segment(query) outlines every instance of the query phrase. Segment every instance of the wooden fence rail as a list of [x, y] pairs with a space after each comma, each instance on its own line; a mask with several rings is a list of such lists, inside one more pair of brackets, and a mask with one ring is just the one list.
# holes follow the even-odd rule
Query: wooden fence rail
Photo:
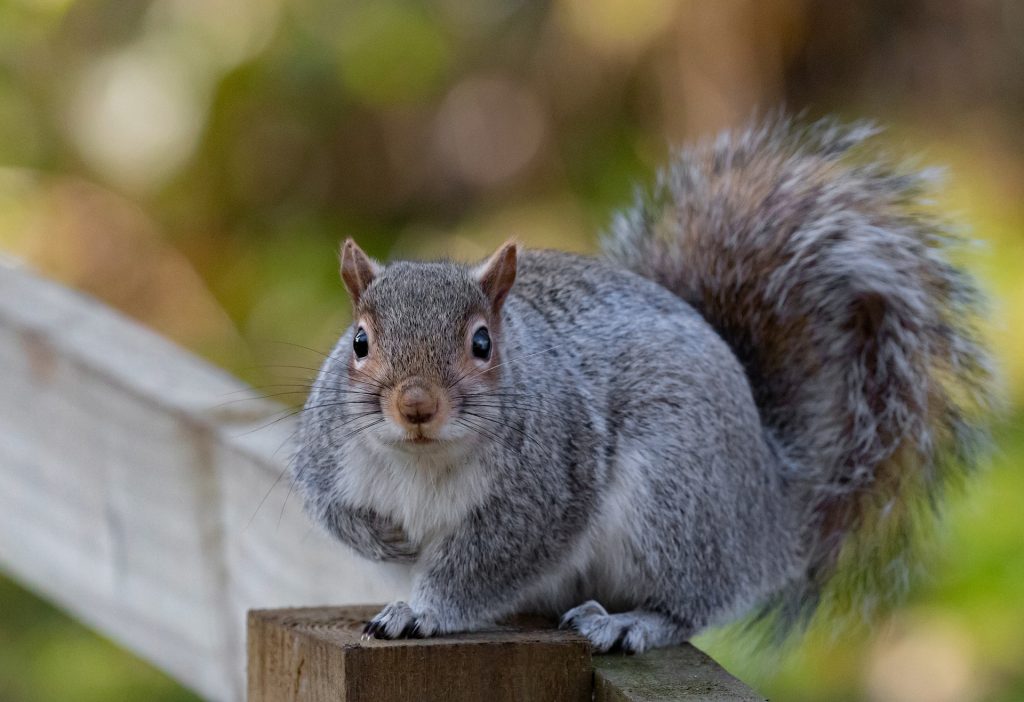
[[309, 526], [283, 475], [293, 423], [288, 419], [266, 426], [282, 409], [269, 402], [232, 403], [250, 390], [244, 384], [98, 303], [8, 263], [0, 262], [0, 364], [4, 376], [0, 409], [0, 568], [82, 620], [160, 667], [208, 699], [237, 700], [245, 696], [245, 614], [250, 608], [355, 603], [393, 599], [408, 591], [408, 571], [402, 567], [374, 565], [358, 559]]

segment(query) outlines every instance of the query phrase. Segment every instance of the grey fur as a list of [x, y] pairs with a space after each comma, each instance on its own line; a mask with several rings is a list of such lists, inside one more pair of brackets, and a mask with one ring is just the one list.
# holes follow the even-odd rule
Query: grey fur
[[[871, 130], [820, 123], [802, 133], [781, 120], [680, 153], [653, 191], [616, 220], [606, 240], [606, 260], [549, 251], [525, 251], [518, 256], [518, 275], [493, 333], [499, 363], [485, 376], [457, 372], [467, 322], [488, 304], [471, 268], [455, 263], [397, 263], [385, 266], [361, 296], [357, 312], [373, 319], [381, 366], [372, 379], [352, 374], [350, 329], [325, 363], [304, 413], [295, 477], [313, 517], [366, 557], [413, 561], [414, 589], [410, 603], [394, 603], [367, 626], [370, 636], [429, 635], [478, 628], [519, 610], [560, 613], [598, 648], [635, 651], [681, 642], [706, 627], [764, 607], [783, 611], [785, 623], [811, 610], [844, 558], [842, 544], [869, 544], [874, 524], [912, 518], [971, 458], [978, 430], [972, 413], [986, 406], [988, 358], [970, 334], [977, 296], [969, 278], [945, 260], [946, 231], [920, 208], [921, 178], [873, 161], [850, 160], [848, 154]], [[453, 440], [441, 455], [409, 456], [387, 446], [390, 419], [380, 411], [394, 385], [413, 375], [429, 377], [451, 397]], [[880, 550], [894, 560], [909, 546], [900, 541]]]

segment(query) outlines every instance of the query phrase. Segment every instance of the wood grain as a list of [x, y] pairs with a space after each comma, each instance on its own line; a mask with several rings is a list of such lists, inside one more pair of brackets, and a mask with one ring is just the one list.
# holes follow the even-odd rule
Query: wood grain
[[683, 646], [654, 650], [634, 657], [594, 656], [594, 702], [667, 702], [678, 700], [709, 702], [764, 702], [765, 698], [731, 675], [723, 667], [697, 648], [688, 644]]

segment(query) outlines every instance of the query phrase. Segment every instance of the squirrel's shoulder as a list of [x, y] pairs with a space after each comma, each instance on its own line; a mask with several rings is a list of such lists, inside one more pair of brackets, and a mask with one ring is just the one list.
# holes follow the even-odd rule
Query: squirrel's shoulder
[[518, 260], [516, 283], [511, 292], [511, 298], [520, 298], [540, 307], [550, 303], [562, 308], [583, 311], [589, 308], [611, 305], [627, 312], [636, 304], [651, 312], [675, 312], [690, 308], [683, 300], [659, 284], [637, 274], [603, 257], [548, 249], [526, 249], [521, 252]]
[[606, 260], [597, 256], [544, 248], [526, 248], [520, 250], [517, 265], [517, 280], [531, 280], [538, 277], [556, 277], [570, 279], [577, 277], [588, 277], [601, 270], [618, 270], [618, 268]]
[[521, 294], [563, 290], [567, 293], [575, 290], [584, 291], [592, 290], [597, 286], [606, 287], [610, 285], [627, 288], [643, 283], [644, 279], [633, 274], [624, 268], [598, 256], [574, 253], [552, 249], [524, 249], [519, 253], [515, 291]]

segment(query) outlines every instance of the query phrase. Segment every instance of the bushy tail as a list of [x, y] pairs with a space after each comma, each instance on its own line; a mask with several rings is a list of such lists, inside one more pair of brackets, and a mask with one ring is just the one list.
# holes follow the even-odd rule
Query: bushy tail
[[806, 620], [827, 593], [829, 604], [862, 608], [900, 590], [923, 526], [930, 522], [942, 493], [968, 473], [985, 438], [983, 423], [991, 390], [990, 359], [974, 333], [981, 299], [970, 277], [946, 257], [958, 240], [927, 206], [930, 174], [909, 172], [867, 151], [864, 142], [876, 132], [870, 125], [842, 126], [827, 120], [800, 129], [782, 118], [681, 151], [650, 192], [639, 196], [634, 208], [618, 216], [604, 242], [606, 256], [676, 292], [699, 310], [729, 343], [746, 367], [765, 426], [784, 457], [782, 463], [806, 516], [805, 548], [810, 562], [803, 578], [765, 607], [785, 624]]

